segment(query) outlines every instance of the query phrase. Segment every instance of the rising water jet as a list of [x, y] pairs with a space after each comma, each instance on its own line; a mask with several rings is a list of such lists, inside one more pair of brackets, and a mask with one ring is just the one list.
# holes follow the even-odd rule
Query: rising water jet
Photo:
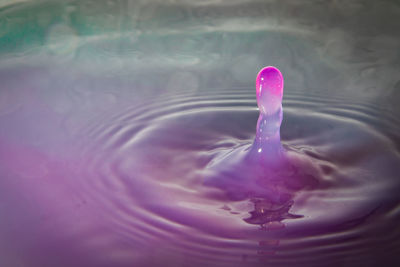
[[294, 193], [314, 183], [315, 179], [310, 173], [316, 173], [310, 165], [300, 161], [295, 157], [289, 155], [290, 149], [286, 149], [282, 146], [280, 136], [280, 128], [283, 116], [282, 105], [284, 82], [282, 74], [276, 67], [269, 66], [260, 70], [256, 79], [256, 93], [259, 112], [255, 137], [253, 143], [222, 152], [207, 166], [205, 185], [216, 187], [225, 192], [229, 199], [239, 200], [261, 198], [263, 202], [273, 203], [279, 206], [291, 206], [290, 202]]
[[258, 157], [262, 162], [276, 163], [280, 161], [282, 157], [283, 150], [280, 139], [280, 128], [283, 116], [282, 107], [283, 90], [284, 84], [283, 77], [280, 71], [271, 65], [260, 70], [256, 79], [256, 87], [257, 103], [260, 111], [257, 126], [256, 136], [252, 148], [251, 156], [252, 154], [256, 153], [255, 157]]

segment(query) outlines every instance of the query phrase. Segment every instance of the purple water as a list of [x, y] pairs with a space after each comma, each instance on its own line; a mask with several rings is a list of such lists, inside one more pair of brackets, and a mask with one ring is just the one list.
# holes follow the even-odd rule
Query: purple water
[[[394, 2], [357, 1], [339, 4], [308, 1], [280, 4], [276, 1], [256, 2], [225, 1], [204, 3], [168, 2], [161, 4], [125, 1], [68, 2], [64, 3], [49, 2], [6, 5], [1, 9], [0, 98], [0, 266], [56, 267], [221, 266], [398, 266], [400, 250], [400, 184], [399, 117], [397, 28], [391, 22], [398, 22], [399, 6]], [[285, 94], [276, 71], [256, 74], [261, 67], [268, 64], [278, 66], [285, 78]], [[274, 81], [272, 89], [261, 77]], [[321, 16], [323, 10], [332, 16]]]

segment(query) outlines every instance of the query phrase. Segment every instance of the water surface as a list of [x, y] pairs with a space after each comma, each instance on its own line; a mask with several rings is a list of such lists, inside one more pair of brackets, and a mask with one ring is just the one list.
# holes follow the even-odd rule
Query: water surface
[[[208, 1], [204, 2], [186, 1], [1, 1], [0, 18], [0, 231], [0, 262], [2, 266], [263, 266], [395, 266], [399, 261], [400, 172], [399, 105], [399, 29], [400, 5], [395, 1]], [[278, 66], [285, 78], [281, 142], [290, 159], [291, 167], [272, 171], [259, 179], [249, 176], [249, 168], [236, 168], [254, 142], [258, 114], [254, 81], [259, 69], [266, 65]]]

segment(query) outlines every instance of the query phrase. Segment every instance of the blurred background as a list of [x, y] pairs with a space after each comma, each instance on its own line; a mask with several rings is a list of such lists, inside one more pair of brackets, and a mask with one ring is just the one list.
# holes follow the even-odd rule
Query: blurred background
[[[22, 74], [23, 70], [40, 66], [40, 70], [46, 73], [54, 85], [60, 87], [67, 83], [72, 85], [77, 83], [75, 73], [81, 74], [80, 82], [91, 82], [91, 90], [98, 88], [96, 83], [103, 84], [120, 76], [120, 90], [108, 89], [117, 97], [127, 99], [144, 97], [155, 91], [161, 94], [172, 91], [214, 90], [211, 88], [239, 86], [253, 87], [255, 75], [263, 65], [276, 65], [284, 72], [287, 91], [300, 91], [323, 92], [330, 96], [340, 94], [352, 98], [362, 98], [371, 99], [398, 111], [397, 100], [399, 96], [399, 49], [400, 3], [395, 0], [372, 1], [368, 0], [336, 0], [278, 1], [270, 0], [190, 1], [186, 0], [162, 1], [3, 1], [1, 3], [0, 30], [0, 44], [2, 79], [13, 79], [7, 76], [6, 70], [14, 67]], [[64, 77], [58, 86], [56, 76], [61, 73]], [[98, 96], [111, 101], [111, 97], [105, 93]], [[133, 83], [135, 87], [134, 96], [129, 88]], [[2, 88], [2, 94], [6, 94], [6, 88]]]

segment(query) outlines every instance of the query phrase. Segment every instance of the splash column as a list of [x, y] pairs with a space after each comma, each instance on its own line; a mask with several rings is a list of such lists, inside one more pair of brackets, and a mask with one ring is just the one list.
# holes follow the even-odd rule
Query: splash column
[[257, 124], [257, 132], [253, 147], [253, 155], [259, 158], [263, 161], [276, 162], [281, 158], [283, 150], [280, 140], [280, 128], [282, 120], [282, 103], [284, 82], [281, 72], [276, 68], [272, 66], [269, 66], [262, 69], [258, 74], [256, 80], [256, 89], [257, 101], [260, 113]]

